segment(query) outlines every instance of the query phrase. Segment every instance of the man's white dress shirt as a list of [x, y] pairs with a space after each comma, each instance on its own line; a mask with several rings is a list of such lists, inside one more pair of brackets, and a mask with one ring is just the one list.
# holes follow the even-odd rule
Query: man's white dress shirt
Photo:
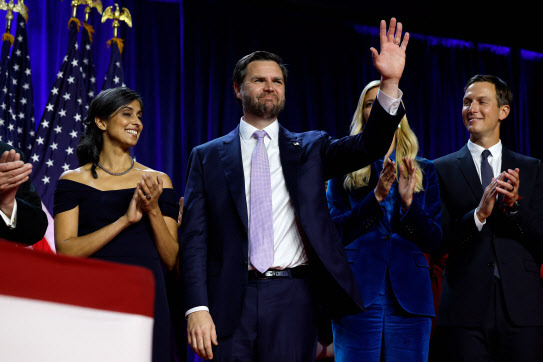
[[2, 219], [5, 223], [10, 229], [14, 229], [16, 226], [17, 205], [17, 204], [17, 202], [15, 199], [13, 208], [10, 219], [5, 213], [0, 210], [0, 215]]
[[[494, 178], [498, 177], [501, 172], [502, 156], [502, 144], [500, 139], [498, 143], [487, 149], [491, 152], [487, 160], [492, 168]], [[486, 149], [468, 140], [467, 146], [469, 151], [471, 155], [480, 180], [482, 180], [481, 172], [481, 168], [482, 152]], [[482, 223], [478, 218], [475, 210], [474, 215], [475, 224], [480, 232], [486, 222], [486, 219]]]

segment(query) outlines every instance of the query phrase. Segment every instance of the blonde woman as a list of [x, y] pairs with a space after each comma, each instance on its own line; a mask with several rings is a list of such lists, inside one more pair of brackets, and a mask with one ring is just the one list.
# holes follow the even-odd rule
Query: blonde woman
[[[389, 150], [383, 159], [343, 177], [329, 181], [327, 196], [331, 214], [342, 235], [348, 259], [358, 284], [366, 310], [360, 314], [344, 317], [333, 321], [335, 361], [427, 361], [431, 324], [431, 317], [435, 316], [429, 269], [424, 253], [434, 251], [441, 241], [442, 233], [440, 226], [440, 202], [437, 176], [432, 161], [416, 157], [418, 150], [418, 142], [404, 115], [401, 121]], [[363, 130], [379, 90], [379, 80], [367, 84], [362, 93], [351, 126], [351, 135], [358, 134]]]

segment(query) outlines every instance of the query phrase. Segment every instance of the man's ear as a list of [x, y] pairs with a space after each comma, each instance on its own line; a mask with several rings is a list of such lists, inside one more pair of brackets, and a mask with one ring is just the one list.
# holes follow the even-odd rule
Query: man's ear
[[241, 85], [234, 83], [234, 88], [235, 94], [237, 99], [242, 100], [241, 89]]
[[95, 117], [95, 123], [100, 130], [105, 131], [107, 128], [107, 122], [106, 122], [98, 117]]
[[508, 105], [504, 105], [500, 107], [499, 118], [500, 121], [502, 121], [506, 118], [507, 118], [510, 112], [510, 106]]

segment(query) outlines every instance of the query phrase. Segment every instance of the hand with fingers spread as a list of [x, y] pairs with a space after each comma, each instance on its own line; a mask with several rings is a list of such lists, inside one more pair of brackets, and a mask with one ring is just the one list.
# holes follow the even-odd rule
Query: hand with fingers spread
[[208, 311], [195, 311], [197, 312], [190, 313], [187, 318], [187, 336], [189, 345], [198, 356], [205, 359], [212, 359], [213, 357], [212, 344], [218, 346], [216, 330], [211, 316]]
[[483, 223], [491, 214], [496, 201], [498, 181], [503, 181], [505, 177], [503, 172], [496, 178], [492, 179], [491, 183], [486, 187], [484, 193], [476, 210], [476, 215], [478, 219]]
[[395, 18], [391, 18], [388, 30], [387, 32], [386, 21], [382, 20], [380, 24], [380, 54], [373, 46], [371, 49], [373, 61], [375, 67], [382, 77], [381, 84], [382, 91], [391, 97], [396, 98], [399, 96], [397, 87], [405, 67], [406, 50], [409, 39], [409, 33], [405, 33], [402, 42], [402, 23], [397, 23]]
[[396, 175], [395, 174], [395, 162], [388, 158], [383, 165], [383, 170], [381, 171], [379, 179], [377, 185], [374, 190], [374, 193], [377, 200], [380, 204], [388, 195], [392, 185], [395, 180]]
[[508, 207], [512, 207], [515, 202], [520, 198], [518, 193], [520, 181], [519, 176], [519, 169], [517, 168], [514, 170], [509, 169], [503, 173], [505, 180], [498, 180], [497, 183], [496, 191], [504, 195], [503, 200], [503, 204]]
[[154, 211], [160, 210], [158, 203], [158, 200], [163, 190], [163, 182], [158, 175], [155, 181], [150, 174], [144, 174], [141, 181], [138, 184], [136, 191], [139, 197], [139, 202], [143, 211], [147, 213], [156, 212]]
[[32, 170], [32, 165], [24, 162], [20, 160], [20, 155], [13, 150], [5, 151], [0, 158], [0, 209], [6, 216], [11, 217], [15, 200], [15, 196], [19, 186], [28, 180]]
[[413, 199], [413, 195], [414, 191], [417, 181], [416, 171], [417, 169], [415, 165], [414, 160], [404, 157], [401, 162], [399, 166], [399, 174], [398, 187], [399, 193], [401, 197], [402, 203], [402, 207], [404, 211], [408, 209], [411, 205]]

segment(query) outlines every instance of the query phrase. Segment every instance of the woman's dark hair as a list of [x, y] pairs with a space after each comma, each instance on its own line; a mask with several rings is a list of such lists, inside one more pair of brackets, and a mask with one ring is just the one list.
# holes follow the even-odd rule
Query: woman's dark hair
[[135, 100], [138, 100], [143, 111], [143, 103], [140, 95], [134, 91], [126, 87], [118, 87], [101, 91], [93, 100], [89, 107], [87, 116], [83, 123], [86, 127], [83, 135], [79, 142], [76, 152], [80, 165], [82, 166], [88, 163], [92, 163], [91, 172], [94, 178], [98, 177], [96, 170], [99, 161], [99, 157], [103, 147], [103, 131], [99, 129], [95, 122], [96, 117], [103, 120], [107, 120], [116, 114], [117, 110], [131, 103]]

